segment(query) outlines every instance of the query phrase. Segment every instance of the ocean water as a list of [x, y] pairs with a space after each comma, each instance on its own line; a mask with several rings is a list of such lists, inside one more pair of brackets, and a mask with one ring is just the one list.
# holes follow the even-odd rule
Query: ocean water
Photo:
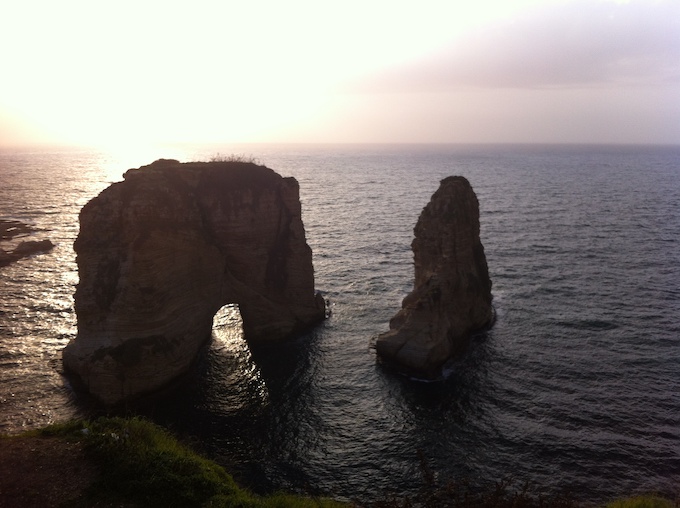
[[[60, 351], [77, 332], [72, 297], [78, 278], [72, 244], [78, 232], [78, 209], [126, 171], [165, 156], [182, 160], [206, 159], [218, 152], [251, 155], [278, 172], [299, 179], [307, 240], [313, 250], [317, 287], [331, 301], [332, 317], [312, 332], [279, 345], [249, 349], [240, 333], [238, 313], [230, 308], [216, 317], [212, 343], [197, 368], [180, 386], [147, 405], [143, 413], [193, 442], [257, 492], [281, 489], [367, 500], [389, 493], [412, 495], [421, 487], [421, 457], [441, 480], [466, 478], [483, 483], [510, 477], [549, 493], [567, 490], [579, 499], [595, 501], [648, 490], [678, 496], [680, 481], [680, 147], [371, 145], [345, 146], [226, 145], [157, 147], [124, 152], [64, 149], [8, 150], [0, 152], [0, 219], [17, 219], [38, 227], [35, 238], [51, 238], [56, 250], [0, 269], [0, 433], [14, 433], [88, 413], [89, 408], [78, 401], [61, 372]], [[413, 281], [411, 241], [417, 217], [444, 176], [463, 175], [469, 179], [480, 201], [481, 234], [492, 280], [497, 320], [493, 328], [474, 337], [465, 356], [452, 364], [446, 382], [422, 383], [402, 377], [378, 365], [371, 344], [399, 308]]]

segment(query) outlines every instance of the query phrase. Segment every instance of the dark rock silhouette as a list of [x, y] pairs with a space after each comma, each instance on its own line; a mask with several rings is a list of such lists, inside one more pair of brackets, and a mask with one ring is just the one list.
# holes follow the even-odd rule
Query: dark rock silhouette
[[[54, 248], [54, 244], [49, 240], [28, 240], [20, 242], [13, 250], [9, 251], [0, 248], [0, 267], [8, 265], [21, 259], [35, 254], [47, 252]], [[33, 227], [19, 221], [13, 220], [0, 220], [0, 241], [10, 240], [16, 237], [28, 236], [35, 231]]]
[[479, 207], [477, 198], [468, 181], [462, 177], [447, 177], [442, 183], [422, 212], [414, 230], [415, 236], [412, 246], [414, 254], [415, 276], [414, 290], [403, 300], [402, 309], [390, 320], [390, 330], [379, 336], [376, 342], [376, 350], [380, 357], [408, 374], [430, 379], [439, 378], [444, 363], [464, 350], [470, 333], [489, 325], [493, 318], [491, 286], [484, 250], [479, 237]]
[[78, 335], [62, 352], [66, 371], [75, 373], [92, 395], [109, 405], [158, 389], [188, 370], [211, 333], [213, 315], [225, 304], [238, 303], [242, 317], [245, 337], [249, 342], [275, 341], [301, 331], [325, 319], [325, 301], [315, 292], [311, 250], [306, 243], [297, 180], [283, 177], [263, 166], [242, 162], [199, 162], [183, 164], [173, 160], [159, 160], [148, 166], [126, 172], [124, 182], [115, 183], [85, 205], [80, 214], [80, 232], [75, 244], [80, 280], [75, 295]]
[[27, 236], [35, 231], [34, 227], [17, 220], [0, 219], [0, 240], [2, 241], [9, 240], [15, 237], [22, 236]]
[[46, 252], [54, 248], [54, 244], [50, 240], [46, 239], [44, 240], [35, 241], [31, 240], [27, 241], [23, 241], [12, 251], [12, 255], [19, 258], [26, 257], [32, 255], [36, 253]]

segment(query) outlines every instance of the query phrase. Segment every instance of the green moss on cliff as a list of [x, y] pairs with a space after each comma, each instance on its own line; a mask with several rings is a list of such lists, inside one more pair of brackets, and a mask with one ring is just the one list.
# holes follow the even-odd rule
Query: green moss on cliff
[[648, 495], [650, 496], [637, 496], [629, 498], [617, 500], [607, 504], [605, 508], [678, 508], [680, 505], [680, 501], [673, 502], [667, 499], [656, 496]]
[[[85, 449], [86, 460], [79, 469], [95, 467], [96, 474], [85, 474], [86, 486], [75, 499], [65, 484], [69, 479], [59, 475], [59, 487], [50, 489], [50, 495], [39, 497], [51, 502], [28, 506], [60, 506], [73, 508], [118, 506], [133, 507], [251, 507], [255, 508], [320, 507], [335, 507], [364, 506], [374, 508], [510, 508], [567, 508], [594, 507], [563, 496], [545, 497], [524, 485], [517, 486], [510, 481], [502, 481], [487, 489], [473, 489], [465, 482], [438, 483], [423, 460], [424, 489], [413, 499], [387, 496], [380, 500], [358, 505], [343, 503], [328, 499], [318, 499], [286, 494], [257, 496], [238, 486], [227, 472], [217, 464], [197, 454], [181, 443], [165, 430], [143, 419], [102, 418], [92, 422], [77, 421], [54, 425], [11, 438], [0, 436], [0, 451], [3, 439], [23, 440], [30, 449], [46, 446], [56, 438], [59, 442], [70, 441], [78, 445], [75, 449]], [[680, 500], [673, 501], [652, 495], [625, 498], [608, 503], [602, 508], [680, 508]], [[32, 458], [24, 452], [20, 457], [21, 461], [42, 460], [34, 467], [45, 468], [45, 453]], [[63, 473], [64, 457], [49, 457], [58, 472]], [[0, 506], [15, 506], [17, 498], [4, 498], [0, 486]], [[7, 470], [6, 475], [21, 474], [20, 471]]]
[[41, 434], [80, 440], [85, 443], [87, 454], [100, 469], [97, 478], [77, 501], [68, 506], [81, 507], [112, 503], [121, 503], [125, 506], [164, 507], [278, 507], [339, 507], [347, 505], [332, 500], [308, 498], [284, 494], [263, 497], [255, 495], [239, 487], [225, 470], [215, 463], [198, 455], [180, 443], [165, 430], [143, 419], [102, 418], [92, 422], [73, 422], [47, 427]]

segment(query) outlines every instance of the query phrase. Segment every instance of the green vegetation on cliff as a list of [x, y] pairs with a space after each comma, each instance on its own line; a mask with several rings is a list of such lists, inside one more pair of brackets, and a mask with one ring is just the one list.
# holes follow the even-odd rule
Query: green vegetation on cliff
[[605, 508], [678, 508], [680, 505], [680, 501], [674, 502], [664, 498], [649, 495], [651, 496], [638, 496], [614, 501], [607, 504]]
[[[94, 421], [77, 421], [54, 425], [14, 437], [0, 437], [0, 506], [85, 508], [90, 507], [203, 507], [280, 508], [297, 507], [336, 508], [354, 506], [377, 508], [579, 508], [593, 505], [580, 503], [567, 496], [545, 497], [524, 485], [516, 490], [510, 481], [502, 481], [489, 488], [480, 490], [472, 488], [464, 481], [439, 483], [421, 456], [421, 462], [424, 484], [422, 492], [413, 498], [387, 496], [374, 502], [354, 501], [359, 504], [344, 503], [329, 499], [283, 494], [258, 496], [238, 486], [230, 475], [218, 464], [195, 453], [161, 427], [140, 418], [101, 418]], [[680, 508], [680, 502], [653, 496], [637, 496], [611, 502], [603, 508]]]
[[212, 461], [200, 456], [179, 442], [164, 429], [143, 419], [101, 418], [92, 422], [72, 422], [48, 427], [39, 432], [44, 436], [59, 436], [63, 438], [79, 440], [84, 443], [86, 454], [99, 469], [95, 479], [78, 499], [70, 501], [67, 506], [74, 507], [105, 506], [121, 503], [125, 506], [164, 507], [249, 507], [257, 508], [314, 507], [333, 508], [347, 505], [328, 499], [316, 499], [286, 494], [276, 494], [269, 496], [257, 496], [238, 486], [233, 479], [223, 468]]

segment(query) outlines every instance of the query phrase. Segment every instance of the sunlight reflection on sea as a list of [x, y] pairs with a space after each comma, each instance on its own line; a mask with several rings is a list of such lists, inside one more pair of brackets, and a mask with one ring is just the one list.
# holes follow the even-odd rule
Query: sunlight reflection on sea
[[[317, 286], [331, 302], [332, 317], [313, 332], [282, 344], [249, 348], [242, 339], [235, 309], [216, 317], [213, 340], [192, 376], [174, 392], [146, 407], [146, 415], [200, 441], [207, 452], [229, 466], [256, 491], [290, 489], [367, 499], [388, 491], [407, 494], [420, 488], [418, 451], [442, 478], [465, 476], [491, 482], [509, 474], [551, 490], [566, 488], [593, 501], [645, 489], [672, 493], [680, 477], [680, 291], [680, 212], [680, 151], [671, 147], [353, 146], [186, 146], [144, 147], [130, 151], [44, 150], [0, 152], [0, 217], [21, 220], [37, 227], [36, 237], [52, 239], [56, 250], [0, 269], [0, 432], [12, 433], [83, 414], [61, 372], [60, 350], [77, 334], [72, 297], [78, 278], [72, 245], [78, 231], [78, 212], [86, 202], [129, 170], [159, 158], [207, 159], [219, 152], [252, 155], [281, 174], [299, 179], [307, 239], [313, 250]], [[418, 384], [377, 366], [370, 339], [383, 331], [412, 285], [412, 227], [441, 179], [453, 173], [467, 176], [480, 199], [482, 231], [498, 318], [493, 330], [478, 336], [445, 383]]]

